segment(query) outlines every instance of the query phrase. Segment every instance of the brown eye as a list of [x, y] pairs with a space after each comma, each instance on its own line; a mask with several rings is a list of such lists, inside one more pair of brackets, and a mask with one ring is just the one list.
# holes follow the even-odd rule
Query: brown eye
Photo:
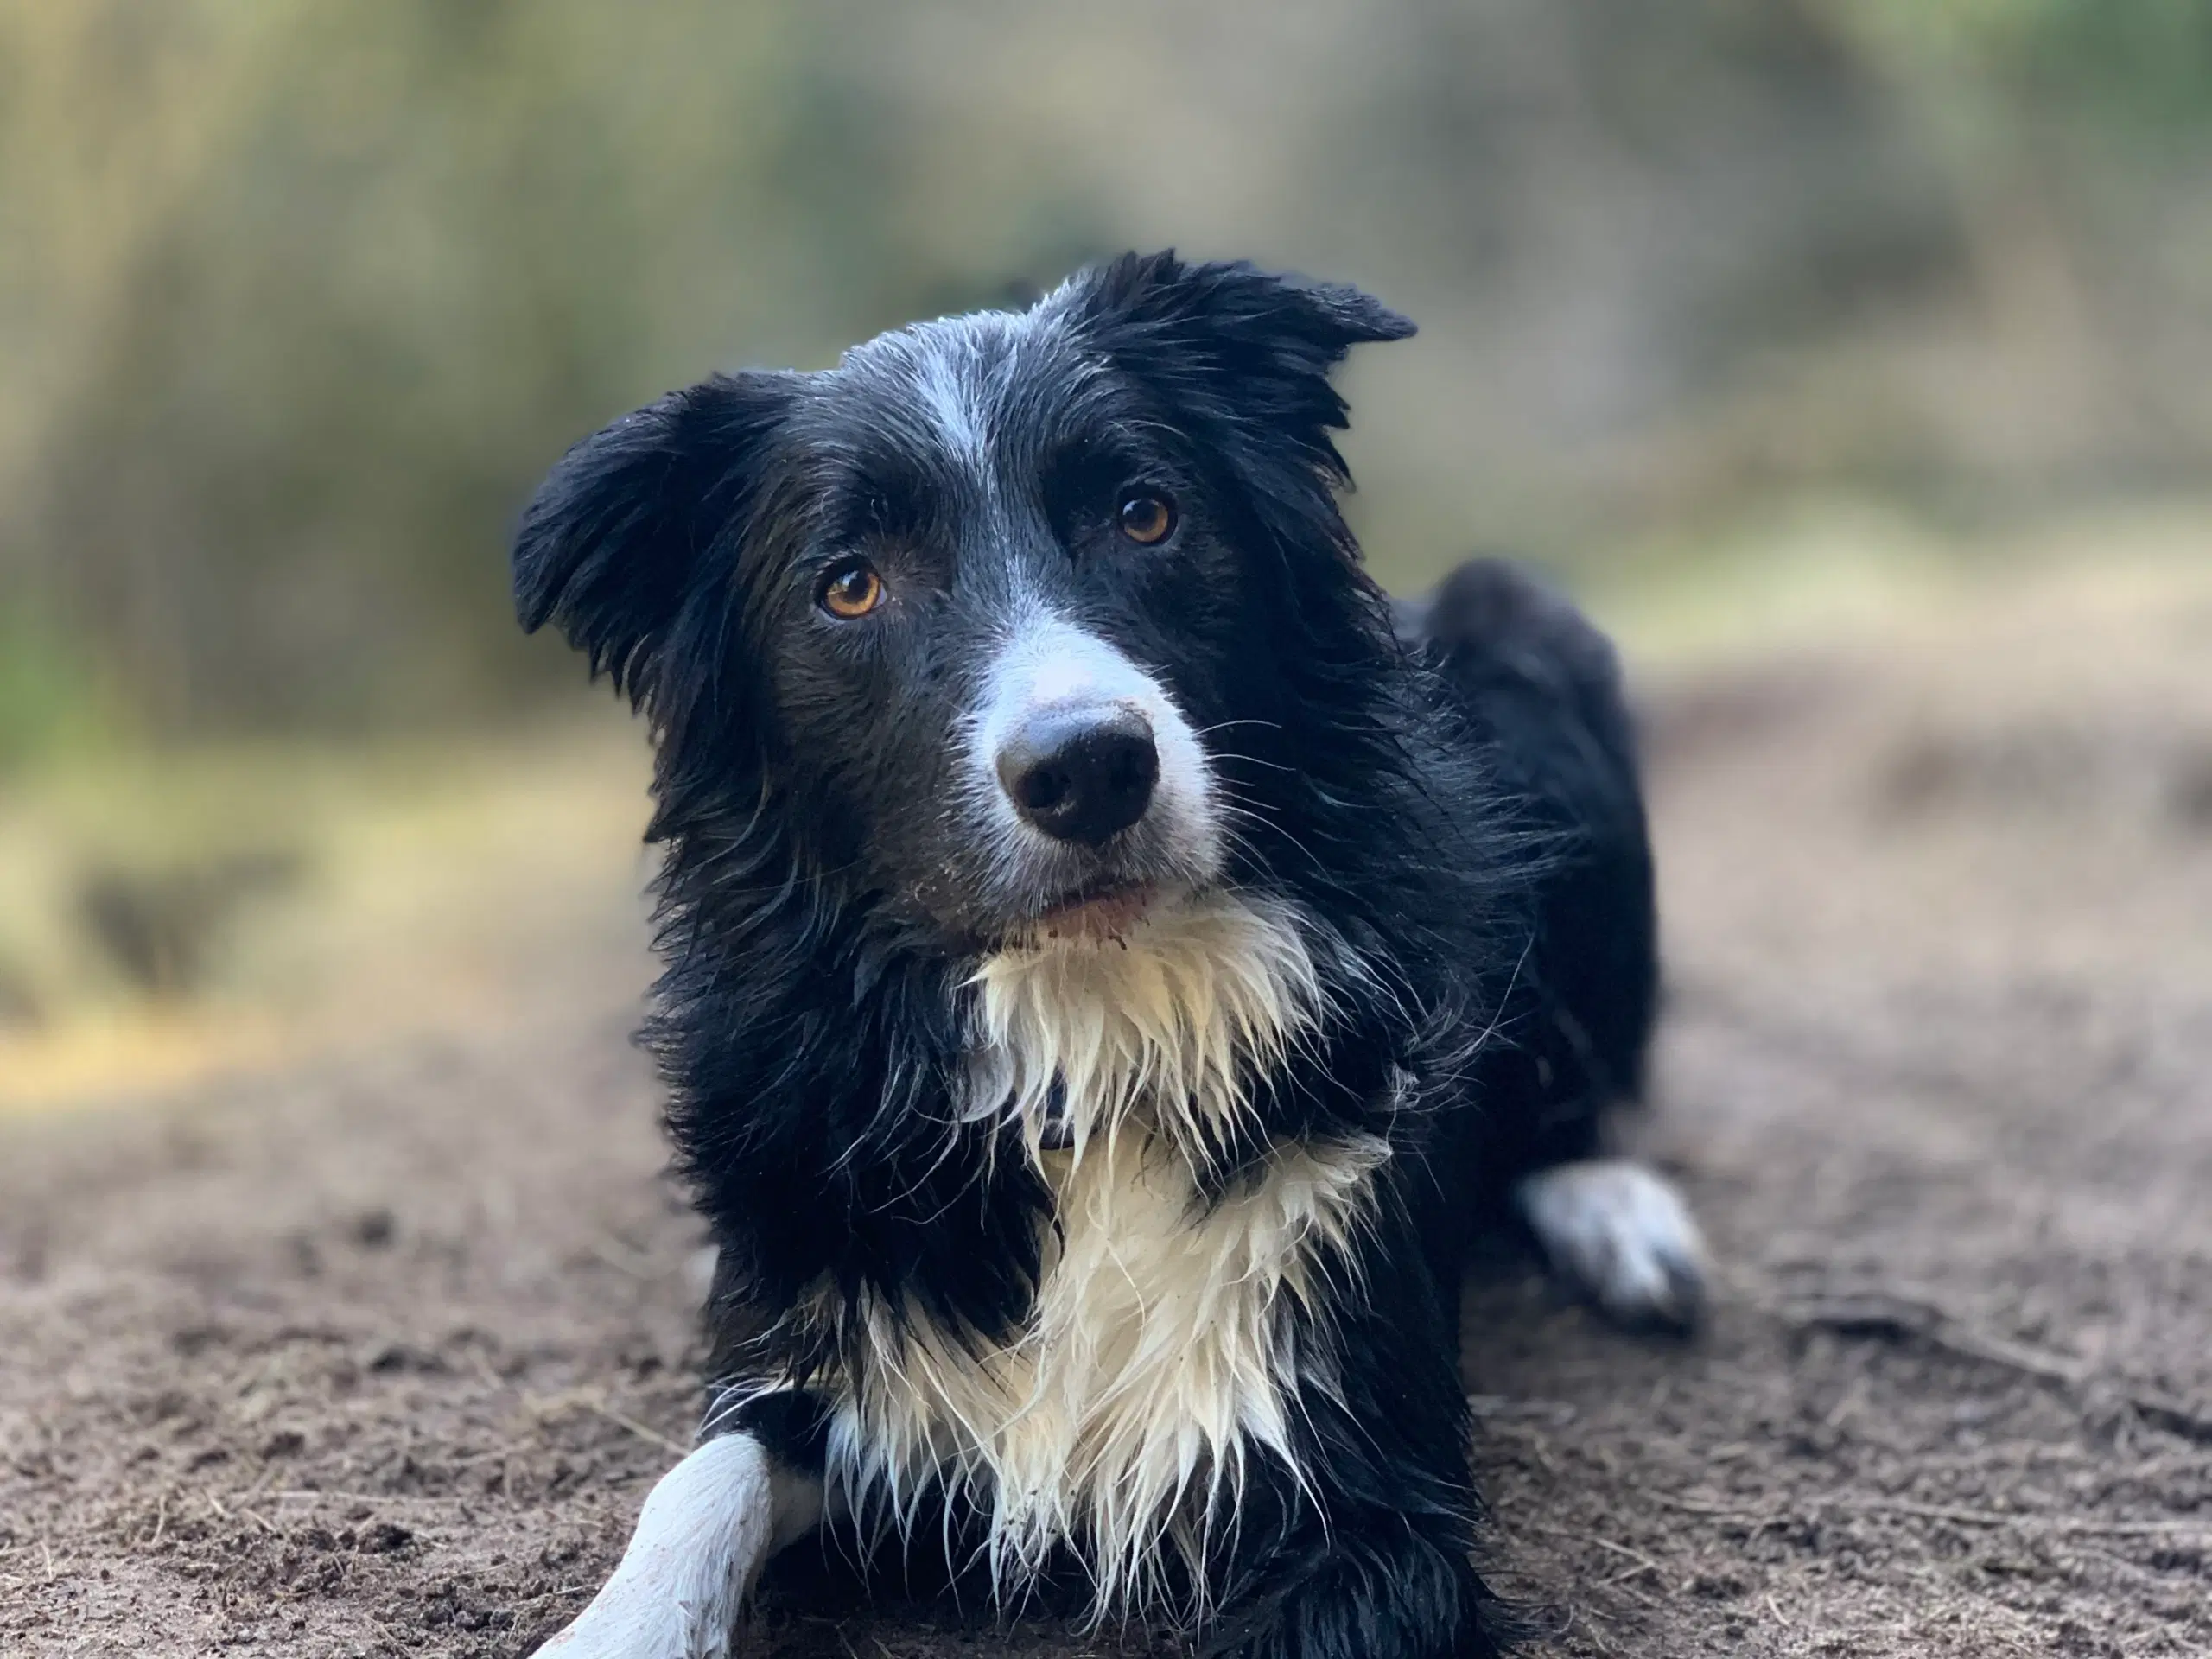
[[1139, 491], [1125, 496], [1117, 510], [1116, 523], [1122, 535], [1141, 545], [1154, 545], [1166, 538], [1175, 527], [1176, 515], [1173, 505], [1166, 496], [1151, 492]]
[[839, 620], [857, 620], [877, 608], [886, 594], [883, 582], [873, 566], [861, 560], [852, 560], [832, 569], [817, 597], [822, 609]]

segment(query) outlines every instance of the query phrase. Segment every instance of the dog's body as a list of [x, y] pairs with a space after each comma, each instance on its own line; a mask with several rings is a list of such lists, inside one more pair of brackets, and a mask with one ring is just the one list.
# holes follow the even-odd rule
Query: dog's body
[[1155, 1607], [1193, 1623], [1214, 1647], [1322, 1659], [1493, 1652], [1510, 1624], [1470, 1564], [1477, 1522], [1459, 1357], [1458, 1272], [1473, 1232], [1519, 1217], [1575, 1285], [1627, 1319], [1686, 1320], [1699, 1289], [1695, 1230], [1657, 1178], [1598, 1156], [1604, 1115], [1638, 1091], [1656, 983], [1651, 874], [1631, 745], [1609, 648], [1572, 610], [1497, 565], [1467, 566], [1397, 633], [1334, 505], [1344, 410], [1326, 376], [1351, 344], [1412, 328], [1358, 293], [1157, 256], [1084, 273], [1026, 312], [954, 319], [883, 336], [823, 374], [717, 378], [627, 418], [570, 452], [526, 515], [514, 558], [525, 624], [556, 623], [649, 712], [656, 733], [664, 973], [648, 1035], [671, 1089], [671, 1130], [719, 1248], [704, 1444], [655, 1491], [622, 1568], [556, 1646], [574, 1656], [722, 1654], [736, 1606], [767, 1553], [825, 1524], [865, 1552], [925, 1546], [1016, 1592], [1072, 1560], [1100, 1609]]

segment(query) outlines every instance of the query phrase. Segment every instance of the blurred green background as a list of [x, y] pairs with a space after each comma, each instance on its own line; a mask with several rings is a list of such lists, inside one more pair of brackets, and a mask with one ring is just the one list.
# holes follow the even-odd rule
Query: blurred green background
[[[569, 440], [668, 387], [743, 362], [818, 365], [849, 342], [920, 315], [997, 302], [1130, 245], [1246, 257], [1371, 288], [1423, 330], [1351, 369], [1357, 519], [1377, 569], [1395, 587], [1477, 549], [1510, 549], [1563, 569], [1652, 650], [1719, 618], [1740, 632], [1746, 587], [1797, 584], [1830, 614], [1836, 562], [1854, 568], [1961, 555], [1985, 560], [2085, 515], [2187, 503], [2212, 462], [2212, 5], [2203, 0], [8, 0], [0, 7], [0, 1098], [101, 1079], [127, 1043], [189, 1002], [265, 1010], [334, 995], [340, 969], [316, 970], [351, 914], [389, 946], [395, 984], [443, 983], [423, 969], [423, 920], [527, 902], [456, 852], [467, 834], [408, 830], [442, 812], [512, 864], [514, 837], [550, 842], [594, 825], [562, 869], [634, 880], [635, 736], [576, 725], [588, 705], [574, 662], [515, 631], [505, 594], [505, 528], [537, 476]], [[232, 927], [229, 918], [283, 892], [321, 892], [289, 946]], [[556, 832], [524, 810], [551, 776], [599, 779]]]

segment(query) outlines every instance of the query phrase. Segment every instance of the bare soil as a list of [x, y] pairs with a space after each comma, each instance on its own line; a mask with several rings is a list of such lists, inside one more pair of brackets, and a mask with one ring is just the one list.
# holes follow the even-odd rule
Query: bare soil
[[[1500, 1580], [1549, 1618], [1555, 1655], [2183, 1655], [2212, 1650], [2212, 579], [2177, 569], [2142, 581], [2057, 581], [1824, 656], [1744, 664], [1650, 687], [1652, 746], [1673, 986], [1649, 1148], [1679, 1173], [1708, 1225], [1723, 1273], [1710, 1328], [1691, 1343], [1637, 1341], [1610, 1332], [1511, 1261], [1478, 1271], [1468, 1288], [1468, 1357]], [[651, 1083], [624, 1040], [645, 964], [626, 912], [532, 987], [526, 1014], [466, 1037], [412, 1039], [155, 1102], [0, 1122], [0, 1653], [518, 1656], [588, 1599], [693, 1421], [692, 1224], [663, 1179]], [[834, 1586], [772, 1595], [748, 1638], [757, 1653], [843, 1659], [1096, 1653], [1148, 1638], [849, 1601]]]

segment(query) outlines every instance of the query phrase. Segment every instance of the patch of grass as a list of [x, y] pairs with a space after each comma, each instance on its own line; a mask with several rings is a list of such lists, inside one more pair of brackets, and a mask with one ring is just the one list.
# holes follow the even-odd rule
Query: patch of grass
[[643, 943], [636, 896], [645, 872], [639, 842], [647, 810], [645, 741], [626, 722], [593, 718], [519, 733], [353, 744], [236, 743], [164, 753], [111, 749], [22, 766], [0, 796], [0, 1106], [134, 1092], [311, 1046], [364, 1041], [497, 1017], [543, 976], [632, 958]]

